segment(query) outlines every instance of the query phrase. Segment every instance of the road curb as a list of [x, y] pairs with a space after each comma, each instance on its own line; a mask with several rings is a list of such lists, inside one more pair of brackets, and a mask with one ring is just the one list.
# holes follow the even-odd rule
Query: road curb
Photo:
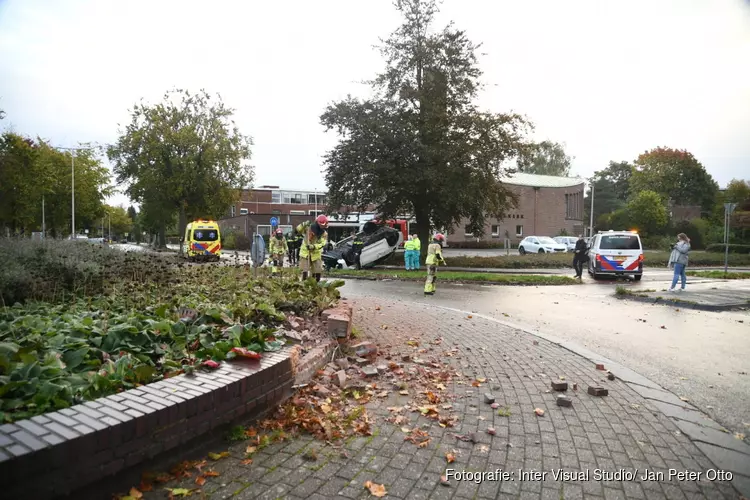
[[744, 303], [721, 305], [700, 304], [687, 301], [682, 301], [678, 299], [665, 299], [661, 297], [656, 298], [644, 296], [643, 297], [634, 295], [627, 294], [625, 295], [614, 295], [619, 300], [627, 300], [646, 303], [654, 305], [658, 304], [662, 305], [679, 307], [685, 309], [690, 309], [716, 312], [742, 310], [747, 310], [750, 306], [750, 304]]
[[[565, 349], [590, 361], [594, 364], [603, 364], [613, 374], [638, 394], [653, 403], [656, 408], [675, 423], [682, 433], [686, 435], [719, 469], [733, 472], [732, 484], [744, 497], [750, 497], [750, 446], [743, 440], [736, 439], [729, 431], [700, 410], [649, 379], [626, 367], [612, 360], [602, 356], [576, 343], [568, 341], [513, 323], [482, 314], [444, 306], [432, 305], [432, 307], [456, 312], [480, 318], [536, 336]], [[422, 306], [430, 304], [417, 303]]]

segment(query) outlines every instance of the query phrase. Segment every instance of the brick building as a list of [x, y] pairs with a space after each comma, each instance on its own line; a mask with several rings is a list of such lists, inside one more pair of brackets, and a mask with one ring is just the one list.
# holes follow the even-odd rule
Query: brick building
[[[507, 177], [503, 181], [518, 197], [518, 206], [514, 209], [510, 209], [504, 220], [488, 218], [485, 223], [485, 234], [478, 241], [504, 240], [506, 232], [512, 243], [516, 244], [526, 236], [557, 236], [564, 230], [569, 235], [584, 233], [584, 180], [579, 178], [572, 178], [518, 173]], [[466, 221], [453, 230], [447, 237], [448, 243], [478, 240], [471, 234], [467, 234]]]
[[[487, 218], [484, 234], [480, 241], [502, 240], [507, 230], [511, 243], [518, 243], [525, 235], [556, 236], [563, 230], [571, 235], [583, 232], [584, 223], [583, 217], [584, 180], [577, 178], [558, 177], [518, 173], [508, 177], [504, 181], [519, 198], [518, 208], [511, 209], [504, 220]], [[278, 219], [280, 227], [285, 231], [323, 212], [327, 201], [325, 192], [312, 190], [295, 190], [266, 185], [243, 192], [240, 200], [220, 223], [224, 230], [230, 229], [243, 233], [250, 238], [256, 231], [265, 235], [270, 234], [270, 220], [273, 216]], [[470, 234], [466, 234], [465, 224], [460, 224], [447, 234], [448, 243], [477, 240]], [[369, 207], [368, 213], [373, 211], [375, 207]]]

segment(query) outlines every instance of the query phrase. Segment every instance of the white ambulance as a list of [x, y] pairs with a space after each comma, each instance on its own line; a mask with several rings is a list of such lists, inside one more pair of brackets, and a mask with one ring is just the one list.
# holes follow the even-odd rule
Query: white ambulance
[[601, 231], [590, 240], [588, 247], [589, 251], [588, 272], [594, 279], [607, 275], [622, 276], [632, 275], [635, 281], [640, 281], [642, 277], [644, 257], [641, 239], [636, 231], [610, 231]]

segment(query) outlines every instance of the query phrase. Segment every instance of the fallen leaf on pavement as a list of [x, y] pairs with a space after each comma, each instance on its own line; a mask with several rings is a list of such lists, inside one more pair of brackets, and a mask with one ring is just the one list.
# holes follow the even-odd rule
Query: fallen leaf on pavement
[[169, 493], [171, 498], [175, 497], [173, 496], [187, 497], [191, 496], [192, 492], [192, 490], [184, 488], [165, 488]]
[[134, 487], [130, 489], [129, 496], [135, 499], [141, 499], [143, 496], [142, 492], [137, 489]]
[[242, 465], [249, 465], [253, 463], [253, 459], [251, 458], [249, 458], [242, 461], [241, 462]]
[[537, 416], [543, 416], [545, 412], [541, 409], [536, 407], [534, 411]]
[[679, 397], [680, 400], [684, 402], [689, 402], [689, 399], [684, 397]]
[[364, 483], [364, 487], [369, 490], [370, 494], [376, 497], [384, 497], [387, 493], [384, 485], [380, 484], [373, 483], [372, 481], [368, 481]]
[[736, 432], [738, 433], [735, 433], [734, 437], [739, 440], [744, 440], [746, 436], [744, 435], [746, 434], [742, 433]]
[[381, 309], [381, 307], [380, 306], [376, 306], [375, 309], [376, 311], [380, 311]]
[[248, 446], [245, 451], [245, 453], [249, 455], [253, 453], [257, 450], [257, 447], [255, 446]]
[[481, 383], [485, 383], [486, 382], [486, 378], [483, 378], [479, 377], [481, 378], [476, 378], [477, 382]]
[[684, 377], [679, 377], [679, 380], [688, 380], [688, 378]]
[[448, 404], [443, 404], [441, 408], [445, 410], [449, 410], [452, 409], [452, 405]]
[[467, 319], [471, 319], [474, 317], [472, 315], [468, 315], [467, 318]]
[[408, 390], [402, 390], [400, 391], [399, 392], [400, 395], [408, 396], [409, 394]]
[[455, 462], [455, 456], [453, 453], [447, 452], [445, 455], [448, 464]]
[[221, 474], [219, 472], [211, 470], [204, 472], [204, 476], [209, 477], [217, 477]]
[[206, 480], [207, 479], [203, 476], [198, 476], [195, 481], [195, 482], [198, 486], [202, 486], [205, 484]]
[[210, 458], [215, 461], [225, 458], [230, 456], [230, 454], [227, 450], [223, 452], [219, 453], [208, 453], [209, 458]]
[[474, 387], [480, 387], [481, 385], [482, 384], [477, 381], [473, 381], [471, 385]]

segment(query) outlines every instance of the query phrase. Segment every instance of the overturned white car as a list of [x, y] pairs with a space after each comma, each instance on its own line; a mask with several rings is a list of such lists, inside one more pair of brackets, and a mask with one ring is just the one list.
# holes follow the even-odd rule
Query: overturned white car
[[371, 267], [383, 261], [396, 252], [403, 240], [402, 232], [387, 226], [381, 226], [371, 221], [364, 224], [363, 229], [358, 235], [364, 244], [358, 263], [352, 244], [356, 236], [350, 236], [336, 243], [332, 249], [323, 253], [322, 258], [327, 269], [335, 269], [364, 268]]

